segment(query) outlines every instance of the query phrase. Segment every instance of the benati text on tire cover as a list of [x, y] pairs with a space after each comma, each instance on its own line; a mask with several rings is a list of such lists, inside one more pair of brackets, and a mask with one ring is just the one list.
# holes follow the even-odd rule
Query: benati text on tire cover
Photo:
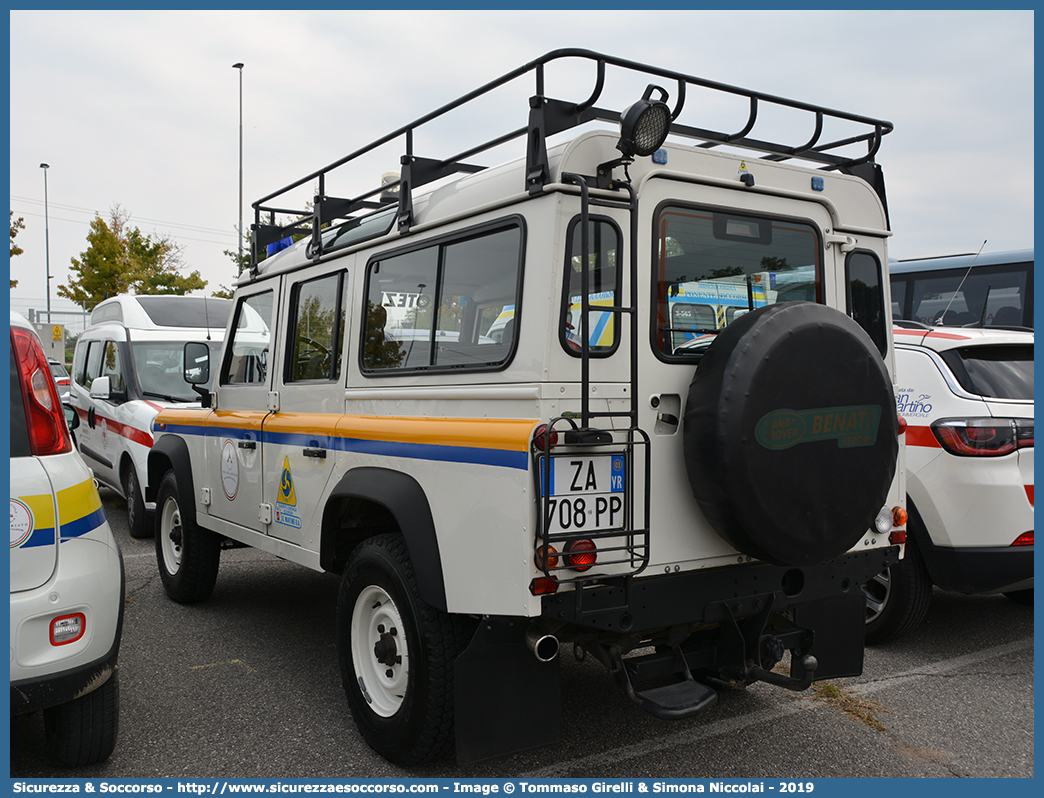
[[[514, 70], [256, 201], [251, 266], [238, 282], [220, 354], [201, 341], [185, 344], [185, 380], [202, 399], [200, 407], [167, 406], [155, 418], [144, 499], [155, 508], [157, 560], [164, 588], [186, 611], [222, 588], [220, 553], [229, 546], [252, 546], [340, 579], [335, 630], [340, 674], [358, 734], [384, 757], [408, 766], [452, 754], [464, 764], [561, 742], [560, 651], [595, 658], [623, 697], [662, 720], [690, 718], [711, 706], [724, 688], [805, 690], [815, 681], [861, 673], [867, 583], [903, 558], [906, 527], [887, 264], [890, 231], [878, 151], [893, 125], [880, 119], [780, 98], [586, 50], [557, 50]], [[474, 101], [512, 89], [531, 99], [503, 117], [490, 141], [437, 151], [420, 147], [432, 122], [459, 120]], [[756, 128], [765, 105], [808, 115], [811, 141], [773, 141]], [[694, 90], [734, 96], [750, 113], [716, 132], [686, 95]], [[552, 79], [563, 64], [586, 70], [591, 82], [579, 94]], [[362, 156], [392, 145], [400, 150], [384, 174], [370, 174]], [[624, 102], [611, 99], [636, 77], [646, 88]], [[359, 195], [336, 196], [334, 186], [368, 185]]]

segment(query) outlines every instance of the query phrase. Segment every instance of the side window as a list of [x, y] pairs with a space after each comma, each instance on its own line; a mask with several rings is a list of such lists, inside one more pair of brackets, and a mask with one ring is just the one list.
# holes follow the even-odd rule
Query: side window
[[74, 352], [72, 378], [75, 383], [82, 386], [89, 387], [86, 378], [87, 351], [90, 343], [86, 341], [77, 345]]
[[[616, 305], [620, 290], [620, 235], [617, 227], [610, 220], [589, 218], [587, 234], [588, 257], [585, 265], [583, 254], [583, 230], [579, 217], [571, 223], [568, 235], [567, 258], [560, 326], [560, 340], [564, 348], [572, 354], [579, 355], [583, 339], [587, 337], [590, 354], [595, 356], [612, 354], [617, 345], [617, 313], [599, 308]], [[582, 316], [583, 278], [586, 269], [589, 310], [586, 323]]]
[[514, 348], [521, 285], [522, 231], [518, 225], [456, 241], [448, 241], [374, 261], [368, 266], [365, 335], [362, 351], [363, 372], [448, 367], [497, 368], [508, 361]]
[[231, 332], [231, 341], [228, 347], [221, 381], [222, 385], [260, 385], [266, 382], [269, 358], [270, 340], [270, 326], [274, 304], [274, 293], [270, 290], [240, 299], [235, 311], [236, 315]]
[[890, 281], [890, 289], [893, 319], [904, 319], [906, 291], [907, 283], [905, 280], [893, 280]]
[[340, 377], [342, 345], [345, 323], [346, 301], [345, 291], [348, 283], [344, 271], [296, 284], [292, 289], [290, 333], [288, 337], [289, 353], [287, 360], [285, 380], [289, 382], [322, 380], [333, 381]]
[[882, 271], [880, 262], [874, 254], [863, 251], [850, 253], [846, 261], [847, 299], [848, 313], [868, 334], [883, 355], [887, 350], [886, 318], [882, 285]]
[[97, 341], [93, 341], [89, 343], [89, 349], [86, 361], [86, 369], [84, 382], [82, 384], [89, 389], [93, 380], [102, 374], [102, 357], [104, 349], [103, 342]]
[[118, 343], [112, 341], [106, 341], [104, 348], [104, 354], [102, 360], [102, 368], [100, 376], [108, 376], [110, 381], [110, 392], [121, 392], [125, 390], [124, 380], [120, 355]]

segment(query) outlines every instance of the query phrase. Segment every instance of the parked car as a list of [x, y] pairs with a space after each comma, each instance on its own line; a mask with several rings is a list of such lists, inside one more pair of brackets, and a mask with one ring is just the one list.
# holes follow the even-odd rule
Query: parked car
[[48, 365], [52, 376], [57, 387], [60, 401], [65, 402], [69, 397], [71, 382], [70, 376], [64, 365], [58, 361], [53, 359], [48, 359]]
[[992, 329], [936, 328], [910, 323], [895, 330], [898, 381], [897, 409], [906, 426], [908, 521], [905, 559], [886, 569], [864, 586], [867, 602], [866, 642], [875, 643], [896, 639], [915, 628], [927, 613], [933, 586], [966, 593], [1003, 593], [1019, 603], [1033, 604], [1034, 475], [1033, 462], [1033, 333]]
[[147, 456], [153, 442], [151, 423], [162, 407], [199, 405], [199, 394], [183, 381], [183, 345], [189, 341], [207, 342], [218, 351], [232, 302], [210, 297], [125, 295], [106, 300], [92, 310], [91, 325], [78, 339], [74, 355], [71, 401], [82, 420], [74, 442], [100, 482], [126, 498], [131, 537], [142, 538], [152, 535], [152, 526], [148, 518], [154, 507], [144, 501]]
[[67, 424], [77, 425], [76, 416], [64, 417], [42, 345], [27, 320], [11, 312], [10, 431], [10, 671], [12, 716], [43, 710], [49, 748], [60, 764], [67, 766], [92, 764], [108, 757], [113, 750], [118, 732], [119, 700], [117, 662], [122, 630], [124, 581], [121, 553], [109, 527], [92, 474], [72, 445]]

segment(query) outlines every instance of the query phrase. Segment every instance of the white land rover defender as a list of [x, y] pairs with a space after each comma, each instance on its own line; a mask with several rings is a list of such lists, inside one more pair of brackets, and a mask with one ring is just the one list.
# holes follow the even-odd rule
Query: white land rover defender
[[[147, 494], [157, 505], [157, 562], [168, 595], [183, 604], [205, 600], [214, 588], [222, 548], [244, 544], [341, 577], [336, 633], [344, 691], [364, 739], [391, 761], [407, 764], [431, 759], [455, 743], [458, 761], [472, 762], [560, 740], [559, 646], [598, 658], [627, 698], [661, 718], [688, 718], [714, 703], [717, 690], [762, 681], [793, 690], [862, 671], [865, 600], [860, 585], [900, 558], [905, 532], [886, 246], [889, 230], [882, 175], [873, 158], [891, 123], [743, 90], [589, 51], [551, 52], [255, 203], [253, 267], [239, 283], [220, 361], [210, 365], [206, 345], [187, 345], [188, 380], [204, 384], [217, 371], [201, 409], [164, 408], [155, 421]], [[414, 149], [430, 124], [512, 82], [536, 80], [527, 112], [489, 141], [440, 159]], [[393, 179], [362, 193], [332, 192], [343, 171], [390, 142], [402, 167]], [[703, 129], [692, 92], [741, 103], [743, 118], [731, 134]], [[765, 110], [793, 113], [808, 124], [794, 147], [753, 137], [754, 124]], [[544, 75], [566, 61], [589, 80], [578, 100], [551, 99]], [[645, 93], [621, 114], [597, 104], [611, 79], [638, 77]], [[519, 159], [487, 167], [472, 159], [519, 140]]]

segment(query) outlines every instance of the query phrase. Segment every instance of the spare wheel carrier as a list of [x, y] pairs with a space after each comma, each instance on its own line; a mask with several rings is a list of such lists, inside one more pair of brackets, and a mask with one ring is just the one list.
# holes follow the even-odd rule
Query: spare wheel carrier
[[838, 310], [808, 302], [785, 302], [750, 311], [721, 331], [701, 361], [688, 391], [683, 424], [685, 463], [693, 494], [710, 523], [727, 542], [746, 555], [781, 565], [810, 565], [828, 562], [853, 547], [867, 533], [885, 502], [897, 466], [898, 426], [892, 384], [880, 353], [862, 327]]

